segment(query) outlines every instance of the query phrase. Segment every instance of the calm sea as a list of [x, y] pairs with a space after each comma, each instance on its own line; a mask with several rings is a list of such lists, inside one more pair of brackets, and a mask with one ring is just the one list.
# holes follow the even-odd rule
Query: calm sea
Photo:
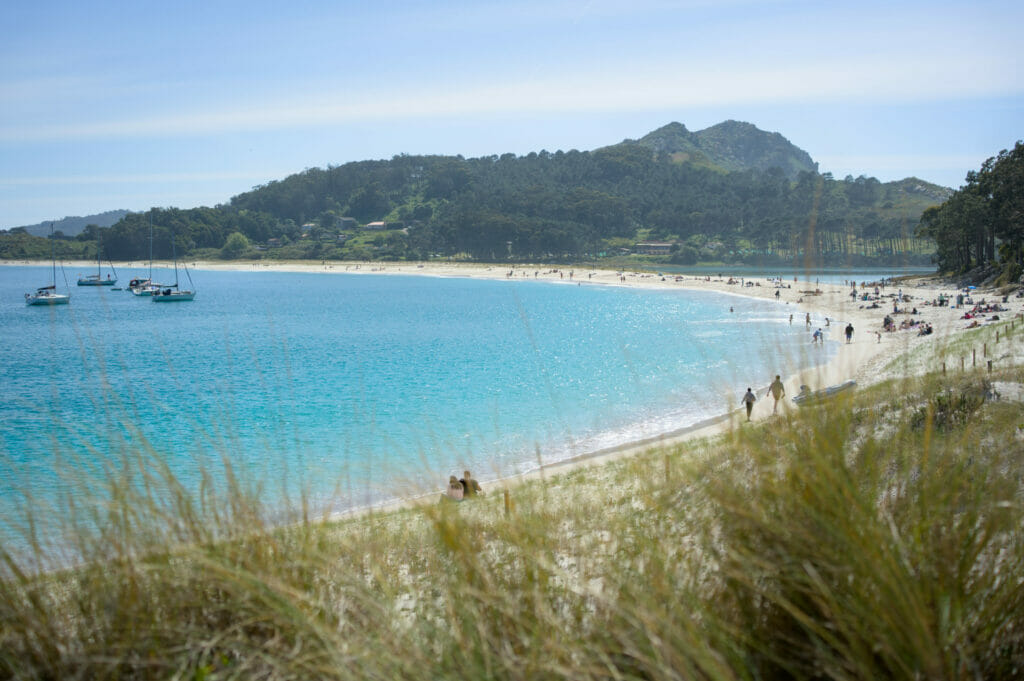
[[[71, 305], [53, 309], [24, 306], [22, 294], [50, 280], [49, 267], [0, 267], [0, 373], [4, 397], [0, 404], [0, 518], [16, 512], [16, 506], [60, 499], [131, 451], [156, 452], [188, 487], [197, 485], [202, 470], [217, 470], [222, 457], [273, 495], [280, 486], [304, 489], [317, 500], [340, 510], [443, 486], [448, 474], [469, 468], [484, 481], [684, 427], [734, 408], [746, 387], [765, 388], [774, 374], [825, 361], [835, 347], [811, 350], [803, 325], [787, 322], [792, 306], [725, 295], [525, 281], [491, 281], [426, 277], [252, 272], [192, 272], [198, 293], [194, 303], [159, 304], [106, 288], [77, 288], [71, 271]], [[122, 283], [143, 271], [118, 271]]]

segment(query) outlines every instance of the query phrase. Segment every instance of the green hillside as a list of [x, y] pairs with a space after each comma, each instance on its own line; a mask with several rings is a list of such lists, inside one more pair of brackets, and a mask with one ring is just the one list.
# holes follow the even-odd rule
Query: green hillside
[[[241, 194], [216, 208], [154, 209], [145, 214], [129, 214], [104, 232], [104, 253], [115, 259], [138, 259], [148, 252], [149, 223], [154, 224], [157, 257], [170, 257], [172, 236], [179, 252], [201, 257], [424, 260], [434, 258], [576, 262], [632, 254], [643, 262], [744, 262], [758, 264], [928, 264], [934, 247], [929, 240], [912, 238], [922, 211], [940, 202], [943, 190], [912, 179], [886, 185], [866, 177], [838, 179], [819, 174], [811, 157], [778, 134], [761, 131], [751, 124], [729, 121], [695, 133], [674, 122], [639, 139], [588, 151], [576, 150], [474, 158], [406, 155], [307, 170]], [[637, 257], [639, 242], [665, 243], [666, 254]], [[95, 230], [87, 230], [80, 239], [95, 240]], [[241, 234], [225, 249], [229, 236]]]
[[125, 216], [129, 211], [122, 209], [107, 211], [103, 213], [85, 216], [69, 216], [58, 220], [48, 221], [32, 225], [26, 225], [16, 229], [21, 229], [30, 234], [37, 236], [49, 236], [52, 227], [55, 233], [59, 232], [66, 236], [73, 237], [79, 234], [89, 225], [96, 225], [100, 227], [109, 227]]
[[928, 208], [920, 220], [918, 232], [936, 241], [937, 247], [936, 261], [942, 271], [961, 273], [973, 270], [972, 280], [982, 281], [993, 280], [1001, 284], [1022, 284], [1024, 268], [1024, 143], [1018, 140], [1012, 149], [1005, 149], [985, 161], [978, 170], [967, 173], [967, 182], [940, 205]]
[[683, 124], [673, 122], [640, 138], [634, 143], [651, 149], [657, 155], [669, 155], [675, 162], [686, 162], [718, 168], [729, 172], [749, 170], [766, 171], [778, 167], [789, 180], [796, 180], [801, 172], [817, 173], [817, 165], [808, 154], [791, 143], [780, 134], [762, 131], [750, 123], [729, 120], [697, 132], [689, 132]]

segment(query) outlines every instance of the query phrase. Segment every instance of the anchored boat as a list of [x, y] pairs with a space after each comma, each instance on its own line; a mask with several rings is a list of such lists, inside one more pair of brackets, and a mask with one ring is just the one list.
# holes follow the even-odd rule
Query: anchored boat
[[[174, 256], [175, 280], [174, 284], [170, 286], [156, 291], [152, 295], [154, 302], [163, 302], [192, 301], [195, 296], [195, 290], [183, 290], [179, 288], [178, 277], [178, 270], [173, 238], [172, 239], [172, 252]], [[189, 281], [191, 287], [192, 284], [191, 280], [187, 267], [182, 263]]]
[[102, 278], [100, 251], [99, 245], [97, 245], [97, 273], [94, 275], [88, 275], [84, 277], [80, 276], [77, 282], [77, 286], [113, 286], [117, 281], [117, 276], [111, 262], [111, 270], [114, 274], [113, 279], [108, 272], [106, 279]]
[[153, 241], [153, 230], [152, 217], [150, 217], [150, 240], [149, 276], [146, 278], [134, 278], [129, 283], [128, 289], [134, 295], [140, 297], [149, 297], [154, 295], [160, 291], [162, 285], [152, 281]]
[[70, 300], [70, 294], [60, 294], [56, 292], [56, 273], [55, 242], [53, 238], [53, 223], [51, 223], [51, 244], [52, 274], [51, 283], [46, 286], [38, 288], [35, 293], [26, 293], [25, 298], [26, 304], [30, 306], [47, 306], [68, 304]]
[[34, 294], [26, 293], [25, 296], [27, 305], [53, 305], [68, 304], [70, 299], [70, 295], [56, 293], [55, 285], [46, 286], [38, 288]]

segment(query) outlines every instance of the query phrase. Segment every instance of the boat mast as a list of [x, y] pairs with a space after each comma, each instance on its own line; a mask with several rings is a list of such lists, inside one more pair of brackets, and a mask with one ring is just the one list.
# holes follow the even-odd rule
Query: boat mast
[[174, 288], [178, 290], [178, 275], [176, 255], [176, 251], [174, 235], [172, 233], [172, 256], [174, 260], [175, 276], [175, 281]]
[[54, 237], [53, 222], [51, 222], [51, 233], [50, 237], [51, 243], [52, 274], [52, 280], [54, 291], [56, 291], [56, 280], [55, 257], [55, 242]]

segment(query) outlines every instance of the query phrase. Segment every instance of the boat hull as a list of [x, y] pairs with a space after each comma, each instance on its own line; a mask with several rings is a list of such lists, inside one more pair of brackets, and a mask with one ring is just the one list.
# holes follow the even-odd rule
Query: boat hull
[[135, 278], [130, 280], [128, 285], [128, 289], [133, 295], [141, 297], [148, 297], [154, 295], [154, 293], [160, 290], [161, 285], [153, 282], [149, 279]]
[[117, 279], [108, 279], [104, 280], [92, 279], [80, 279], [76, 282], [78, 286], [112, 286], [116, 283]]
[[30, 306], [51, 306], [68, 304], [70, 299], [68, 295], [55, 294], [51, 295], [26, 295], [26, 304]]
[[164, 292], [157, 292], [152, 295], [153, 302], [178, 302], [191, 301], [194, 299], [195, 293], [191, 291], [173, 291], [168, 293]]

